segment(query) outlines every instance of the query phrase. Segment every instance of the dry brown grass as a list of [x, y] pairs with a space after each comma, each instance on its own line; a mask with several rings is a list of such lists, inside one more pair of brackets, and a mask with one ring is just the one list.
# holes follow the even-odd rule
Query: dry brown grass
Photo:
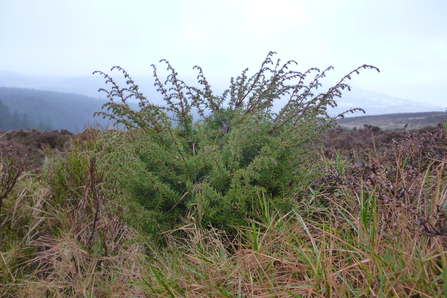
[[[1, 297], [145, 297], [134, 283], [144, 274], [145, 269], [144, 246], [133, 231], [124, 224], [114, 202], [106, 197], [105, 193], [112, 190], [106, 188], [102, 170], [96, 165], [94, 153], [88, 151], [88, 146], [93, 145], [88, 143], [79, 143], [72, 153], [55, 156], [55, 161], [48, 160], [47, 168], [43, 171], [47, 175], [42, 177], [30, 174], [25, 174], [21, 176], [15, 189], [5, 201], [4, 220], [0, 227], [1, 234], [0, 291]], [[65, 162], [71, 158], [76, 159], [75, 166], [70, 166]], [[62, 166], [62, 170], [57, 168], [57, 164]]]
[[373, 150], [361, 156], [361, 160], [340, 158], [328, 161], [326, 168], [321, 170], [327, 175], [318, 181], [307, 199], [302, 201], [297, 209], [282, 217], [272, 209], [266, 222], [254, 222], [252, 227], [240, 230], [240, 238], [230, 240], [216, 230], [204, 230], [195, 226], [193, 220], [183, 228], [184, 238], [167, 237], [173, 250], [156, 255], [157, 262], [152, 263], [152, 278], [146, 281], [146, 291], [152, 296], [191, 297], [415, 297], [444, 297], [447, 293], [447, 236], [446, 232], [447, 194], [445, 132], [437, 131], [422, 135], [410, 134], [402, 142], [379, 153]]
[[3, 216], [5, 220], [1, 225], [0, 296], [7, 297], [309, 297], [445, 297], [447, 293], [447, 185], [444, 134], [434, 134], [436, 147], [426, 150], [427, 142], [418, 137], [411, 138], [393, 148], [366, 152], [349, 160], [342, 156], [328, 160], [321, 170], [326, 175], [316, 182], [306, 198], [298, 202], [297, 208], [284, 215], [266, 206], [259, 218], [264, 220], [238, 229], [238, 235], [231, 238], [217, 229], [200, 227], [193, 217], [186, 218], [184, 226], [165, 235], [165, 247], [153, 245], [144, 234], [139, 234], [123, 220], [122, 213], [131, 212], [125, 205], [126, 197], [105, 179], [104, 170], [95, 160], [89, 137], [81, 146], [81, 150], [60, 157], [73, 162], [63, 164], [64, 175], [58, 176], [57, 167], [50, 167], [44, 180], [29, 174], [22, 175], [10, 196], [5, 200]]
[[85, 205], [89, 204], [80, 199], [78, 206], [70, 210], [57, 210], [56, 206], [49, 206], [51, 196], [48, 188], [30, 189], [30, 192], [24, 192], [24, 187], [10, 210], [14, 211], [8, 219], [9, 228], [19, 234], [8, 237], [17, 242], [13, 243], [3, 243], [2, 254], [3, 260], [2, 297], [124, 297], [135, 296], [144, 297], [144, 293], [135, 286], [134, 282], [144, 275], [144, 252], [142, 243], [135, 241], [136, 235], [123, 224], [118, 217], [105, 210], [101, 210], [93, 239], [91, 239], [94, 216], [86, 214]]
[[[445, 293], [445, 267], [446, 255], [445, 238], [440, 236], [428, 236], [420, 231], [407, 228], [415, 224], [407, 209], [392, 205], [382, 205], [374, 215], [375, 219], [364, 221], [360, 218], [361, 212], [358, 202], [354, 200], [346, 202], [353, 207], [349, 209], [335, 201], [330, 209], [320, 211], [321, 220], [315, 221], [302, 218], [297, 210], [284, 217], [278, 217], [268, 226], [258, 223], [255, 229], [248, 229], [242, 232], [240, 242], [225, 243], [225, 238], [214, 230], [204, 231], [193, 226], [185, 226], [186, 237], [171, 245], [177, 249], [157, 256], [151, 266], [153, 272], [151, 281], [147, 280], [147, 291], [151, 296], [192, 297], [292, 297], [376, 297], [443, 297]], [[388, 217], [391, 213], [396, 220], [392, 230], [381, 218]]]

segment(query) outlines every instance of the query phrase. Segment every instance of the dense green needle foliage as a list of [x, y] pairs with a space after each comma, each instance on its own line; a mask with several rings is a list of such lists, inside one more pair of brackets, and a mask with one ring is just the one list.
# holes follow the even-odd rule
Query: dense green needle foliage
[[[447, 131], [443, 122], [436, 127], [429, 127], [416, 131], [396, 131], [376, 130], [370, 125], [351, 131], [336, 129], [326, 132], [319, 163], [312, 170], [320, 176], [309, 184], [307, 194], [300, 194], [288, 204], [278, 204], [282, 197], [289, 197], [287, 190], [275, 195], [266, 188], [253, 197], [245, 218], [236, 211], [222, 224], [226, 231], [202, 226], [210, 223], [216, 227], [218, 218], [199, 214], [202, 193], [187, 194], [171, 209], [188, 223], [162, 233], [160, 228], [174, 227], [179, 220], [172, 214], [143, 203], [152, 202], [141, 195], [139, 204], [134, 190], [139, 186], [149, 188], [149, 181], [159, 179], [159, 185], [171, 186], [169, 176], [150, 172], [140, 153], [147, 152], [148, 133], [139, 128], [121, 131], [89, 129], [68, 141], [63, 150], [46, 146], [46, 158], [41, 168], [36, 170], [30, 165], [15, 179], [4, 198], [0, 224], [0, 297], [7, 297], [310, 297], [445, 297], [447, 292], [446, 246], [447, 226]], [[36, 145], [36, 133], [8, 132], [10, 139], [0, 141], [4, 162], [1, 172], [7, 176], [16, 171], [21, 153]], [[163, 236], [163, 242], [153, 242], [145, 231]], [[344, 142], [355, 143], [357, 147], [339, 147]], [[184, 191], [184, 183], [178, 183], [178, 192]], [[296, 183], [304, 188], [306, 181]], [[285, 208], [294, 208], [284, 215]], [[209, 182], [198, 182], [199, 186]], [[190, 203], [182, 205], [184, 199]]]
[[[174, 68], [165, 60], [169, 74], [165, 81], [161, 80], [154, 64], [153, 70], [156, 88], [163, 96], [166, 105], [160, 106], [154, 104], [140, 92], [138, 87], [125, 70], [118, 66], [111, 68], [121, 71], [127, 80], [127, 86], [122, 88], [107, 74], [98, 71], [112, 86], [110, 91], [103, 89], [110, 101], [102, 107], [108, 111], [95, 113], [126, 127], [121, 131], [107, 131], [109, 154], [105, 156], [112, 169], [111, 173], [125, 186], [132, 198], [145, 207], [148, 226], [156, 233], [174, 228], [185, 219], [191, 220], [204, 227], [211, 225], [231, 233], [233, 227], [247, 224], [247, 220], [260, 220], [259, 215], [264, 207], [261, 198], [267, 198], [273, 208], [284, 212], [289, 211], [300, 196], [300, 192], [314, 176], [315, 152], [312, 147], [325, 131], [335, 126], [337, 118], [359, 109], [353, 109], [332, 118], [327, 110], [336, 106], [336, 97], [340, 97], [343, 89], [350, 89], [345, 82], [362, 69], [379, 69], [369, 65], [363, 65], [342, 78], [336, 85], [323, 92], [317, 90], [321, 85], [320, 81], [332, 67], [323, 71], [313, 68], [303, 73], [292, 69], [297, 63], [291, 60], [283, 64], [279, 59], [275, 62], [272, 58], [275, 53], [270, 52], [258, 72], [249, 77], [247, 68], [236, 78], [231, 78], [230, 87], [220, 95], [215, 95], [201, 68], [197, 66], [199, 87], [190, 86], [180, 79]], [[139, 100], [140, 111], [131, 110], [127, 101], [132, 98]]]

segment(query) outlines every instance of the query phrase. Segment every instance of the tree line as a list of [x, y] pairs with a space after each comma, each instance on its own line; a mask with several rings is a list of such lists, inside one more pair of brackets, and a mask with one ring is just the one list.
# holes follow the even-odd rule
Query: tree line
[[44, 122], [40, 121], [37, 126], [33, 124], [30, 120], [28, 113], [24, 113], [20, 114], [16, 111], [12, 111], [5, 105], [0, 98], [0, 130], [5, 130], [28, 129], [35, 128], [41, 130], [45, 130], [46, 128]]
[[41, 131], [66, 129], [72, 132], [78, 132], [83, 130], [86, 125], [94, 126], [97, 123], [104, 126], [108, 123], [97, 117], [93, 118], [93, 113], [101, 109], [101, 107], [105, 102], [88, 97], [75, 94], [47, 91], [29, 89], [0, 87], [0, 129], [6, 130], [13, 129], [36, 129]]

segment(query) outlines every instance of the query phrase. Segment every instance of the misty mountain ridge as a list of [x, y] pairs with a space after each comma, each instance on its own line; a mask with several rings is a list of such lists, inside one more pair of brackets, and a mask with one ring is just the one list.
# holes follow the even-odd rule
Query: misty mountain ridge
[[105, 98], [105, 96], [97, 91], [99, 88], [104, 87], [104, 80], [100, 75], [92, 76], [61, 76], [39, 75], [24, 75], [13, 72], [0, 72], [0, 87], [22, 88], [27, 89], [32, 89], [44, 91], [50, 91], [68, 93], [73, 93], [98, 99], [101, 98]]
[[[93, 126], [100, 125], [105, 127], [109, 122], [99, 117], [93, 117], [94, 113], [101, 110], [102, 105], [107, 101], [76, 94], [18, 88], [12, 88], [0, 87], [0, 106], [2, 107], [0, 111], [1, 122], [3, 125], [0, 129], [16, 129], [20, 128], [45, 130], [66, 129], [72, 132], [79, 132], [83, 131], [86, 125]], [[5, 121], [5, 118], [11, 118], [10, 121]]]
[[[97, 99], [105, 99], [106, 95], [102, 92], [98, 92], [99, 88], [110, 89], [111, 85], [106, 85], [104, 78], [99, 75], [83, 76], [49, 76], [23, 75], [12, 72], [0, 72], [0, 87], [7, 87], [26, 88], [39, 90], [72, 93], [86, 96]], [[366, 111], [366, 115], [376, 115], [402, 113], [427, 112], [432, 111], [444, 111], [446, 107], [424, 104], [417, 102], [387, 95], [379, 92], [366, 90], [353, 86], [351, 92], [347, 91], [343, 92], [342, 98], [336, 98], [338, 106], [330, 113], [335, 115], [349, 109], [358, 107], [362, 108]], [[154, 81], [153, 76], [136, 76], [132, 78], [140, 87], [140, 89], [146, 97], [156, 104], [163, 104], [162, 95], [158, 93], [153, 85]], [[125, 86], [125, 80], [120, 73], [114, 73], [113, 77], [120, 86]], [[222, 82], [222, 86], [215, 86], [217, 90], [223, 90], [226, 86], [227, 82]], [[347, 117], [363, 115], [363, 113], [348, 114]]]
[[[410, 113], [441, 111], [445, 111], [446, 107], [427, 104], [423, 104], [409, 100], [391, 96], [378, 92], [366, 90], [359, 88], [353, 87], [351, 92], [344, 92], [342, 98], [337, 99], [338, 107], [333, 110], [339, 113], [351, 108], [358, 107], [365, 109], [365, 115], [382, 115], [387, 114]], [[363, 113], [356, 113], [355, 116], [363, 115]]]
[[[17, 113], [29, 123], [30, 128], [37, 128], [42, 130], [61, 129], [67, 129], [73, 132], [83, 131], [85, 125], [95, 125], [108, 126], [109, 122], [99, 117], [93, 117], [94, 113], [100, 111], [102, 106], [106, 101], [104, 92], [97, 92], [99, 88], [111, 89], [111, 84], [105, 84], [104, 78], [99, 75], [91, 76], [41, 76], [23, 75], [11, 72], [0, 72], [0, 99], [9, 110], [11, 114]], [[352, 117], [366, 115], [376, 115], [438, 111], [445, 111], [445, 107], [422, 104], [376, 92], [353, 87], [351, 92], [343, 92], [342, 98], [336, 98], [338, 105], [335, 109], [330, 110], [330, 115], [336, 115], [349, 109], [359, 107], [365, 110], [366, 114], [359, 112], [352, 114], [347, 114], [346, 117]], [[156, 104], [163, 104], [162, 95], [155, 91], [152, 76], [138, 76], [133, 79], [140, 86], [143, 93], [150, 101]], [[125, 79], [119, 74], [115, 74], [114, 78], [120, 86], [125, 86]], [[136, 102], [132, 107], [137, 108]]]

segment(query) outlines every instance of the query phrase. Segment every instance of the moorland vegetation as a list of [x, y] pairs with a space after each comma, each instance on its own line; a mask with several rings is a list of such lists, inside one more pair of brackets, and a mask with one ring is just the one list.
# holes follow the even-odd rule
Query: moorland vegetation
[[438, 112], [431, 112], [409, 113], [388, 114], [382, 115], [366, 116], [348, 117], [338, 120], [339, 123], [343, 128], [352, 129], [362, 128], [365, 124], [379, 127], [385, 130], [397, 130], [401, 129], [414, 130], [424, 128], [428, 126], [435, 126], [447, 117], [446, 111], [440, 111]]
[[[295, 62], [274, 61], [270, 52], [257, 73], [248, 77], [248, 69], [231, 81], [230, 88], [221, 95], [214, 94], [201, 68], [197, 66], [199, 87], [186, 85], [167, 61], [167, 79], [163, 81], [154, 65], [155, 84], [167, 103], [163, 106], [154, 105], [144, 96], [126, 71], [114, 66], [128, 79], [125, 87], [118, 86], [110, 75], [99, 72], [111, 86], [110, 90], [103, 90], [110, 100], [98, 115], [115, 121], [120, 129], [87, 129], [81, 134], [47, 138], [34, 132], [10, 132], [1, 150], [0, 293], [2, 297], [386, 297], [444, 297], [447, 293], [447, 190], [446, 177], [447, 127], [446, 123], [416, 131], [384, 131], [368, 125], [350, 132], [337, 128], [337, 117], [330, 117], [328, 111], [348, 87], [347, 80], [363, 69], [377, 69], [365, 64], [345, 76], [332, 87], [320, 93], [321, 81], [329, 70], [311, 69], [303, 73], [293, 70]], [[34, 153], [22, 142], [41, 147], [40, 163], [28, 163], [23, 152]], [[133, 97], [140, 102], [140, 110], [132, 110], [127, 103]], [[279, 110], [272, 110], [277, 101], [283, 104]]]

